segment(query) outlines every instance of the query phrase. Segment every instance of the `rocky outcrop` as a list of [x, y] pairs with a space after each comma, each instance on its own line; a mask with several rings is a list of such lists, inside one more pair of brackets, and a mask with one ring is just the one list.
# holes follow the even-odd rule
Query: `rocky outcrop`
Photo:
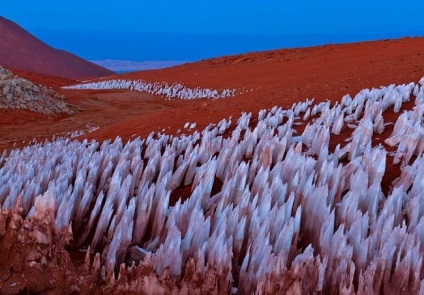
[[64, 96], [45, 86], [36, 86], [31, 82], [15, 75], [10, 71], [0, 66], [0, 108], [7, 109], [17, 109], [28, 110], [41, 113], [48, 115], [73, 114], [74, 112], [64, 101]]

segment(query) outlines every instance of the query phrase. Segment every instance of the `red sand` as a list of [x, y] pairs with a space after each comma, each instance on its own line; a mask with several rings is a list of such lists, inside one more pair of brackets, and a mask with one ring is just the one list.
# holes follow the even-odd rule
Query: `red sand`
[[[37, 136], [47, 137], [61, 133], [85, 129], [89, 126], [100, 126], [99, 130], [89, 134], [88, 137], [100, 140], [120, 136], [126, 140], [133, 135], [147, 136], [151, 131], [165, 131], [173, 133], [182, 128], [186, 121], [197, 122], [197, 129], [201, 130], [210, 123], [215, 123], [232, 115], [235, 119], [242, 111], [256, 113], [263, 108], [269, 108], [275, 105], [286, 107], [291, 106], [293, 102], [314, 97], [318, 102], [326, 99], [339, 100], [345, 94], [354, 95], [363, 88], [379, 87], [383, 85], [417, 82], [424, 74], [424, 38], [405, 38], [403, 39], [336, 45], [328, 45], [308, 48], [280, 50], [217, 58], [161, 70], [149, 71], [116, 76], [111, 78], [134, 79], [142, 79], [153, 82], [157, 81], [180, 82], [193, 87], [198, 86], [219, 89], [229, 88], [253, 90], [235, 97], [216, 100], [167, 101], [163, 98], [142, 93], [126, 91], [104, 91], [60, 90], [66, 97], [68, 102], [79, 106], [81, 110], [77, 115], [66, 118], [49, 118], [22, 111], [13, 111], [2, 113], [0, 129], [0, 149], [10, 148], [15, 141], [29, 140]], [[73, 81], [32, 73], [23, 76], [37, 83], [44, 83], [55, 88], [62, 85], [75, 83]]]
[[[293, 102], [314, 97], [318, 102], [326, 99], [339, 100], [346, 94], [353, 96], [363, 88], [379, 87], [383, 85], [417, 82], [424, 74], [424, 38], [404, 38], [404, 39], [322, 46], [308, 48], [280, 50], [217, 58], [160, 70], [141, 72], [114, 76], [106, 78], [141, 79], [152, 82], [156, 81], [181, 82], [192, 87], [200, 86], [218, 89], [230, 88], [250, 90], [245, 94], [217, 100], [167, 100], [163, 98], [144, 93], [121, 90], [63, 90], [60, 86], [75, 84], [77, 81], [30, 72], [18, 71], [16, 73], [38, 84], [42, 83], [52, 87], [65, 95], [67, 102], [79, 106], [80, 110], [76, 115], [52, 118], [26, 111], [8, 111], [0, 110], [0, 150], [11, 148], [16, 143], [17, 147], [26, 145], [33, 137], [39, 140], [79, 130], [87, 131], [92, 127], [101, 127], [96, 131], [79, 137], [99, 140], [112, 139], [119, 136], [126, 140], [136, 136], [146, 136], [153, 131], [175, 134], [179, 128], [184, 134], [183, 126], [188, 121], [197, 123], [197, 130], [201, 130], [211, 123], [215, 123], [230, 116], [237, 118], [241, 112], [252, 112], [255, 116], [260, 109], [269, 108], [275, 105], [286, 107], [291, 106]], [[389, 189], [390, 183], [400, 173], [397, 166], [387, 172], [383, 184], [385, 191]], [[336, 136], [332, 147], [352, 134], [346, 126], [341, 136]], [[390, 112], [385, 115], [385, 122], [395, 122], [398, 115]], [[387, 127], [386, 132], [375, 141], [382, 143], [392, 130], [393, 125]]]
[[[0, 111], [0, 151], [9, 148], [18, 141], [18, 146], [26, 145], [21, 141], [36, 137], [40, 139], [64, 132], [86, 129], [90, 126], [99, 126], [101, 129], [80, 138], [88, 137], [100, 140], [120, 136], [128, 140], [133, 134], [145, 136], [151, 132], [166, 129], [171, 134], [182, 128], [186, 121], [197, 122], [197, 129], [201, 130], [210, 123], [215, 123], [231, 115], [235, 118], [243, 111], [256, 113], [261, 109], [279, 105], [287, 108], [295, 101], [315, 97], [317, 102], [329, 98], [337, 101], [345, 94], [355, 95], [362, 88], [418, 81], [424, 74], [424, 55], [420, 54], [424, 47], [424, 38], [406, 39], [338, 45], [330, 45], [311, 48], [273, 51], [214, 59], [167, 69], [117, 76], [122, 78], [144, 79], [148, 81], [182, 82], [192, 86], [212, 87], [217, 89], [232, 88], [254, 90], [243, 95], [214, 101], [206, 100], [183, 101], [177, 100], [167, 101], [163, 98], [137, 92], [123, 91], [99, 91], [59, 90], [67, 97], [66, 101], [80, 107], [80, 111], [74, 116], [51, 118], [25, 111]], [[55, 295], [69, 289], [72, 282], [79, 281], [81, 288], [73, 291], [82, 293], [96, 286], [97, 270], [78, 260], [71, 260], [68, 251], [62, 249], [67, 237], [57, 237], [52, 232], [54, 253], [46, 254], [52, 264], [42, 273], [35, 267], [27, 268], [24, 261], [19, 260], [19, 252], [29, 248], [10, 247], [9, 237], [15, 237], [24, 227], [25, 221], [4, 212], [0, 219], [0, 249], [5, 253], [0, 264], [7, 267], [1, 270], [2, 279], [7, 280], [11, 277], [28, 287], [20, 290], [48, 291]], [[43, 83], [56, 89], [61, 86], [73, 84], [75, 81], [33, 73], [18, 72], [20, 75], [37, 83]], [[384, 184], [387, 190], [390, 182], [400, 173], [396, 165], [386, 173]], [[351, 131], [345, 128], [343, 134], [337, 137], [333, 145], [350, 135]], [[398, 115], [388, 112], [385, 116], [385, 121], [395, 121]], [[389, 126], [377, 142], [388, 136], [393, 126]], [[5, 227], [12, 222], [18, 223], [14, 231]], [[126, 279], [130, 280], [130, 274], [121, 278], [124, 285]], [[8, 286], [3, 291], [14, 291], [14, 286]], [[108, 294], [120, 290], [103, 289]], [[140, 268], [134, 276], [147, 271]], [[26, 277], [21, 280], [16, 279], [23, 273]], [[44, 280], [46, 273], [51, 280]]]

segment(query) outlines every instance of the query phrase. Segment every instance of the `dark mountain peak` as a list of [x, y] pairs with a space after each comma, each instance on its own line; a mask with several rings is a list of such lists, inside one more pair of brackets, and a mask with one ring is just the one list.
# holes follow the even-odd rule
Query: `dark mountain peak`
[[35, 37], [15, 23], [5, 18], [0, 16], [0, 65], [10, 68], [35, 72], [69, 78], [87, 78], [103, 76], [113, 74], [113, 72], [63, 50], [58, 50], [51, 47]]

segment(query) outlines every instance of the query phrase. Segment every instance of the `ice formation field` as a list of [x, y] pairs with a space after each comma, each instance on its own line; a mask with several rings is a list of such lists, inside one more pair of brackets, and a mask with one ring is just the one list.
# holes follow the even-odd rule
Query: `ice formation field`
[[108, 80], [96, 82], [91, 82], [69, 86], [62, 87], [66, 89], [88, 89], [92, 90], [107, 89], [117, 90], [121, 89], [145, 92], [156, 95], [164, 96], [168, 99], [172, 99], [176, 98], [181, 99], [196, 99], [201, 98], [216, 99], [220, 98], [231, 97], [235, 95], [235, 89], [225, 89], [220, 92], [214, 89], [195, 87], [197, 88], [190, 88], [179, 83], [169, 84], [166, 82], [158, 82], [152, 83], [141, 80], [123, 80], [119, 79], [117, 80]]
[[[261, 110], [257, 116], [244, 113], [236, 120], [225, 120], [190, 135], [176, 136], [152, 133], [148, 138], [123, 142], [119, 138], [112, 142], [59, 140], [37, 144], [3, 154], [0, 158], [0, 204], [2, 209], [0, 224], [9, 224], [9, 231], [21, 232], [25, 223], [36, 245], [55, 245], [55, 236], [73, 234], [74, 244], [86, 251], [90, 275], [96, 278], [98, 287], [112, 290], [184, 294], [218, 293], [223, 294], [417, 294], [424, 291], [423, 259], [424, 255], [424, 129], [423, 124], [424, 102], [424, 78], [418, 83], [361, 90], [354, 98], [347, 95], [334, 105], [329, 101], [317, 104], [310, 100], [294, 104], [289, 110], [275, 106], [269, 110]], [[385, 145], [374, 145], [373, 135], [383, 133], [388, 126], [383, 115], [389, 110], [400, 114]], [[400, 177], [393, 179], [388, 193], [382, 190], [382, 178], [393, 165], [400, 165]], [[347, 141], [330, 150], [332, 138], [341, 133], [352, 133]], [[24, 257], [30, 266], [42, 267], [47, 262], [39, 256]], [[49, 226], [28, 227], [41, 220], [50, 220]], [[303, 133], [296, 134], [295, 125], [306, 124]], [[73, 288], [78, 291], [84, 283], [80, 280], [74, 283]], [[414, 104], [410, 110], [401, 110], [404, 103]], [[0, 242], [7, 229], [6, 225], [0, 233]]]

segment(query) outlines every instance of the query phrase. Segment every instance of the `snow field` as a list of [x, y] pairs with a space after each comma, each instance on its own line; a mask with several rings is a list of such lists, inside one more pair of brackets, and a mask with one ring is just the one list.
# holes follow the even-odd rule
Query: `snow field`
[[231, 97], [235, 95], [235, 90], [231, 89], [225, 89], [221, 91], [205, 88], [195, 87], [197, 88], [190, 88], [179, 83], [169, 84], [166, 82], [158, 82], [152, 83], [141, 80], [122, 80], [108, 80], [97, 82], [92, 82], [69, 86], [62, 88], [69, 89], [123, 89], [144, 92], [156, 95], [164, 96], [168, 99], [172, 99], [176, 98], [181, 99], [196, 99], [201, 98], [216, 99], [220, 98]]
[[[82, 248], [89, 246], [92, 252], [100, 252], [105, 273], [111, 273], [123, 262], [125, 257], [151, 265], [159, 277], [167, 270], [174, 279], [180, 280], [188, 262], [194, 262], [195, 272], [205, 280], [209, 270], [217, 271], [229, 288], [243, 293], [281, 291], [287, 292], [360, 293], [401, 292], [413, 294], [424, 290], [423, 260], [424, 254], [424, 172], [424, 125], [424, 79], [420, 83], [361, 90], [354, 98], [347, 95], [339, 102], [332, 105], [329, 101], [317, 104], [310, 100], [294, 104], [289, 110], [278, 107], [258, 112], [258, 124], [251, 124], [252, 114], [243, 113], [235, 124], [226, 119], [191, 135], [175, 136], [153, 133], [145, 139], [138, 138], [125, 143], [119, 138], [112, 142], [58, 140], [29, 146], [0, 156], [0, 204], [3, 210], [14, 208], [19, 197], [22, 207], [22, 214], [31, 218], [42, 204], [53, 208], [57, 227], [64, 231], [71, 222], [73, 231], [83, 233], [75, 238]], [[390, 109], [399, 113], [403, 104], [414, 99], [414, 109], [404, 111], [397, 119], [392, 133], [384, 142], [396, 152], [389, 153], [383, 145], [372, 145], [372, 136], [385, 131], [384, 112]], [[381, 186], [388, 156], [401, 168], [400, 177], [393, 180], [391, 191], [383, 192]], [[330, 137], [353, 128], [353, 133], [344, 146], [338, 145], [334, 151], [329, 150]], [[190, 193], [174, 200], [171, 196], [180, 188], [189, 186]], [[310, 119], [302, 134], [297, 135], [293, 127]]]

